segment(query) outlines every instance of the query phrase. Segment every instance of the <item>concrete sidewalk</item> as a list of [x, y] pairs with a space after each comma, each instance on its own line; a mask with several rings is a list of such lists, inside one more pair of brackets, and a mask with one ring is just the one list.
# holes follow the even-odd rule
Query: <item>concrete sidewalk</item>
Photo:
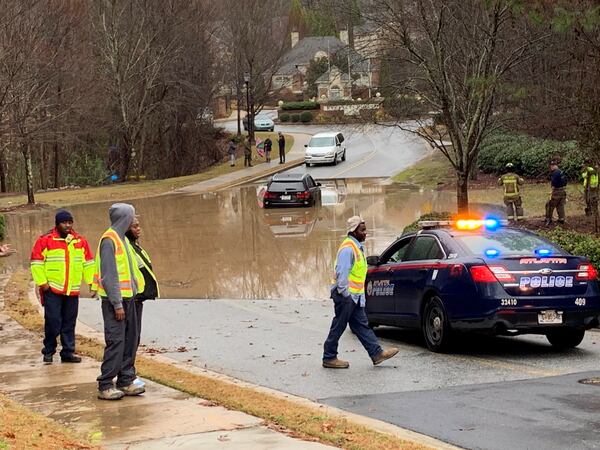
[[285, 134], [291, 135], [295, 138], [292, 148], [286, 155], [286, 164], [279, 164], [278, 159], [278, 152], [275, 142], [275, 147], [272, 153], [272, 161], [269, 163], [264, 163], [245, 168], [207, 180], [172, 191], [168, 192], [169, 195], [174, 193], [195, 194], [206, 192], [212, 192], [249, 182], [269, 176], [275, 173], [295, 167], [304, 163], [305, 150], [304, 146], [310, 139], [311, 135], [307, 133], [292, 133], [286, 132]]
[[[2, 333], [2, 345], [0, 349], [0, 390], [18, 403], [61, 423], [84, 435], [100, 438], [98, 444], [111, 449], [211, 449], [215, 448], [236, 449], [320, 449], [333, 448], [318, 443], [302, 441], [272, 430], [265, 426], [263, 420], [241, 412], [228, 410], [204, 400], [147, 380], [147, 394], [135, 397], [126, 397], [119, 401], [105, 401], [96, 399], [97, 387], [95, 379], [99, 373], [99, 362], [85, 357], [81, 364], [62, 364], [59, 356], [55, 355], [53, 365], [42, 365], [41, 337], [26, 330], [6, 315], [0, 312], [0, 329]], [[4, 305], [0, 299], [0, 309]]]

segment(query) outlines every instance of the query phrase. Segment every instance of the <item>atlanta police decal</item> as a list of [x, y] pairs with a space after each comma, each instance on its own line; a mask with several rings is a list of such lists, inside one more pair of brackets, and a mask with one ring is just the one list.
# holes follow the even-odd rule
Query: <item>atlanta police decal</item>
[[389, 281], [391, 280], [377, 280], [375, 281], [369, 281], [366, 288], [367, 295], [372, 296], [394, 296], [394, 284]]

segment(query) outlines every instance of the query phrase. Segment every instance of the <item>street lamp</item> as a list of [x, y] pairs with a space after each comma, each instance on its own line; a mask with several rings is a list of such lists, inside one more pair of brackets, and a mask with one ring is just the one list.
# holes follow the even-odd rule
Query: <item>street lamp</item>
[[246, 87], [246, 92], [247, 114], [247, 126], [248, 136], [250, 140], [251, 144], [253, 140], [253, 122], [252, 118], [250, 114], [251, 110], [250, 95], [250, 87], [251, 75], [249, 72], [245, 72], [243, 76], [244, 78], [244, 83]]

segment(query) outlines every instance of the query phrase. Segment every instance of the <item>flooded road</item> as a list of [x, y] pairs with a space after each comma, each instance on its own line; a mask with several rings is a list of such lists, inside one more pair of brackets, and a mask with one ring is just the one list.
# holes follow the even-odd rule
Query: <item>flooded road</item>
[[[365, 245], [367, 255], [379, 253], [389, 245], [405, 226], [426, 212], [448, 210], [453, 193], [416, 190], [396, 185], [383, 183], [381, 179], [353, 179], [349, 180], [331, 180], [323, 183], [322, 206], [304, 209], [261, 209], [256, 197], [261, 183], [243, 186], [208, 194], [190, 196], [178, 195], [157, 197], [132, 201], [140, 217], [143, 232], [140, 242], [152, 257], [164, 298], [295, 299], [327, 298], [330, 273], [337, 248], [345, 233], [345, 221], [351, 215], [360, 214], [365, 218], [369, 234]], [[53, 225], [54, 211], [41, 213], [7, 216], [6, 240], [17, 249], [17, 253], [3, 263], [28, 267], [30, 251], [35, 239]], [[98, 238], [109, 224], [107, 211], [110, 203], [75, 206], [71, 208], [75, 218], [75, 230], [87, 237], [95, 253]]]

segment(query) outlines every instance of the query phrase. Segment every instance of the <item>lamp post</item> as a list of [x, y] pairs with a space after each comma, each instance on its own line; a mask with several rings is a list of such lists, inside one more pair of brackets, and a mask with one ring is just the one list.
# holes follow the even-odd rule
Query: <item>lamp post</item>
[[246, 92], [247, 114], [247, 130], [251, 145], [254, 139], [253, 130], [253, 117], [251, 117], [251, 111], [250, 90], [251, 74], [248, 72], [244, 72], [244, 83], [246, 87]]

